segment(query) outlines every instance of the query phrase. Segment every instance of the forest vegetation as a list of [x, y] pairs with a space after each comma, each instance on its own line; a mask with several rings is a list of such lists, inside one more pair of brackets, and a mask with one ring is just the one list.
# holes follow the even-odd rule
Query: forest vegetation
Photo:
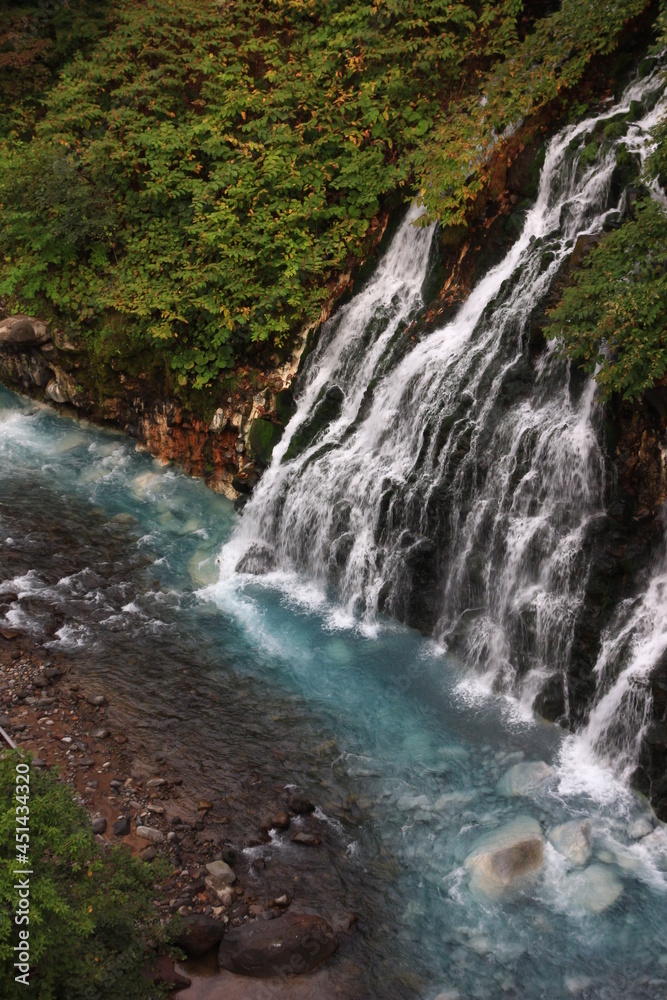
[[[420, 196], [426, 208], [421, 222], [437, 220], [444, 227], [466, 225], [487, 182], [490, 154], [526, 119], [557, 101], [559, 109], [577, 107], [576, 87], [593, 59], [614, 52], [629, 22], [651, 6], [646, 0], [568, 0], [550, 4], [505, 0], [382, 0], [373, 4], [339, 0], [244, 0], [231, 4], [208, 0], [107, 0], [1, 4], [0, 65], [3, 99], [0, 115], [0, 295], [5, 309], [43, 315], [86, 337], [92, 353], [121, 359], [141, 345], [161, 361], [173, 387], [205, 388], [259, 348], [280, 350], [300, 327], [317, 319], [337, 276], [367, 255], [377, 214]], [[578, 303], [570, 294], [562, 326], [582, 336], [581, 358], [595, 355], [588, 333], [571, 322]], [[593, 257], [586, 273], [618, 244], [657, 216], [639, 211], [630, 228]]]

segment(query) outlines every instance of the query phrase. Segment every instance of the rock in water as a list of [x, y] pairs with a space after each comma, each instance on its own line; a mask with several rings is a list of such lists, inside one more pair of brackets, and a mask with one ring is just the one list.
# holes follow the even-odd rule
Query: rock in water
[[329, 958], [338, 949], [338, 940], [330, 924], [321, 917], [308, 914], [288, 914], [269, 921], [257, 920], [228, 931], [221, 943], [218, 960], [221, 967], [235, 974], [257, 978], [301, 974], [311, 971]]
[[612, 905], [619, 897], [623, 890], [622, 884], [609, 867], [603, 864], [593, 864], [583, 871], [571, 875], [567, 881], [567, 892], [572, 902], [581, 906], [592, 913], [599, 914]]
[[653, 832], [653, 825], [649, 817], [640, 817], [631, 824], [628, 829], [628, 834], [631, 839], [636, 840], [641, 839]]
[[254, 575], [263, 575], [268, 573], [276, 568], [276, 561], [273, 551], [266, 545], [256, 543], [251, 545], [244, 555], [240, 559], [235, 568], [236, 573], [246, 573]]
[[498, 793], [507, 796], [523, 796], [530, 795], [543, 787], [551, 778], [554, 774], [553, 769], [543, 761], [518, 763], [508, 770], [498, 783], [497, 788]]
[[591, 853], [590, 843], [591, 827], [588, 821], [573, 820], [552, 829], [548, 834], [548, 840], [554, 846], [556, 850], [574, 864], [583, 866], [588, 860]]
[[465, 866], [470, 872], [471, 887], [491, 899], [499, 898], [508, 889], [538, 870], [543, 863], [544, 843], [539, 822], [525, 815], [481, 839], [466, 859]]
[[184, 950], [189, 957], [200, 957], [220, 943], [224, 934], [224, 925], [221, 921], [203, 914], [188, 914], [183, 917], [185, 927], [175, 940], [176, 944]]

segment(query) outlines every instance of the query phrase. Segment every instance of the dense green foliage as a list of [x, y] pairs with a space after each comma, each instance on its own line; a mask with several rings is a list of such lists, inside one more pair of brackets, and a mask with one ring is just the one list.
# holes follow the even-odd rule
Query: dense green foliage
[[0, 135], [5, 135], [12, 129], [18, 130], [28, 137], [39, 107], [39, 97], [54, 82], [57, 72], [77, 51], [89, 49], [99, 37], [105, 25], [106, 0], [15, 0], [9, 3], [0, 0], [0, 126]]
[[[562, 10], [537, 20], [532, 34], [518, 42], [524, 0], [240, 0], [232, 5], [214, 0], [114, 0], [97, 6], [86, 29], [90, 0], [54, 1], [46, 18], [39, 4], [23, 4], [38, 28], [33, 44], [4, 42], [7, 71], [0, 78], [6, 103], [0, 150], [0, 295], [7, 308], [51, 315], [88, 336], [92, 351], [105, 357], [152, 345], [178, 383], [199, 389], [220, 377], [254, 344], [280, 348], [304, 322], [316, 320], [339, 274], [367, 254], [377, 213], [422, 191], [429, 219], [461, 223], [486, 180], [485, 167], [501, 133], [578, 81], [593, 55], [611, 51], [626, 20], [641, 11], [649, 0], [563, 0]], [[38, 90], [21, 100], [12, 68], [26, 51], [41, 73]], [[57, 83], [48, 76], [60, 66]]]
[[580, 362], [589, 374], [595, 372], [604, 400], [615, 392], [627, 399], [635, 399], [667, 373], [667, 214], [657, 202], [647, 198], [637, 205], [634, 216], [609, 235], [586, 257], [559, 305], [552, 313], [551, 335], [561, 337], [562, 349], [566, 355]]
[[234, 354], [247, 342], [269, 340], [279, 345], [296, 325], [319, 314], [329, 281], [363, 251], [370, 224], [384, 198], [411, 180], [410, 154], [430, 129], [444, 96], [460, 79], [468, 59], [484, 62], [512, 40], [518, 0], [414, 1], [385, 0], [373, 6], [347, 2], [246, 0], [232, 5], [203, 0], [162, 0], [154, 3], [116, 3], [109, 29], [90, 54], [73, 59], [45, 101], [45, 113], [28, 145], [20, 135], [9, 136], [0, 150], [0, 248], [4, 257], [0, 293], [32, 309], [45, 302], [80, 323], [109, 324], [166, 342], [175, 372], [201, 386], [233, 363]]
[[18, 943], [18, 927], [13, 923], [17, 905], [16, 846], [17, 818], [15, 792], [16, 765], [21, 759], [17, 753], [4, 752], [0, 757], [0, 975], [3, 997], [10, 1000], [28, 995], [44, 1000], [107, 1000], [111, 997], [127, 1000], [146, 1000], [163, 994], [140, 974], [148, 954], [148, 942], [160, 937], [155, 910], [151, 902], [156, 870], [134, 858], [121, 846], [106, 854], [94, 840], [86, 811], [77, 804], [70, 789], [47, 772], [31, 768], [29, 805], [30, 923], [20, 928], [29, 930], [31, 978], [29, 987], [16, 982], [14, 945]]
[[523, 120], [578, 83], [593, 56], [612, 52], [627, 21], [648, 6], [646, 0], [613, 0], [604, 4], [563, 0], [560, 9], [536, 22], [535, 28], [487, 78], [482, 80], [477, 90], [457, 104], [442, 119], [418, 156], [418, 166], [422, 174], [423, 197], [427, 210], [422, 222], [437, 220], [453, 225], [465, 223], [471, 206], [486, 184], [490, 154]]

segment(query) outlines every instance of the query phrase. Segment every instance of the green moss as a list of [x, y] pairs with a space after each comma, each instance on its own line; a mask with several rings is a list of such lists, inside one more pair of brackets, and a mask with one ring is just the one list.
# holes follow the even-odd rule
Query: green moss
[[265, 418], [257, 417], [252, 422], [248, 432], [247, 441], [249, 452], [254, 460], [265, 466], [269, 465], [274, 447], [281, 438], [283, 431], [282, 427]]

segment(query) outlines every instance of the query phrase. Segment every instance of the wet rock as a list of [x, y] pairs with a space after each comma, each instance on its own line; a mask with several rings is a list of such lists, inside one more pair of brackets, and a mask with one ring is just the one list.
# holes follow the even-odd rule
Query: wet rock
[[314, 812], [315, 806], [311, 801], [303, 797], [295, 796], [289, 798], [288, 803], [288, 807], [294, 814], [301, 815], [306, 815]]
[[291, 821], [289, 814], [286, 812], [281, 812], [265, 819], [262, 824], [262, 829], [267, 831], [272, 829], [281, 830], [285, 830], [289, 828]]
[[70, 396], [65, 386], [57, 381], [56, 379], [51, 379], [46, 386], [45, 391], [46, 396], [54, 402], [58, 404], [62, 404], [70, 402]]
[[275, 555], [270, 547], [259, 543], [256, 543], [251, 545], [238, 562], [235, 568], [236, 573], [246, 573], [254, 575], [263, 575], [273, 571], [276, 567]]
[[228, 864], [223, 860], [208, 862], [205, 867], [211, 876], [219, 880], [224, 884], [231, 885], [236, 881], [236, 875]]
[[544, 844], [539, 823], [531, 817], [518, 817], [512, 822], [481, 839], [466, 859], [465, 864], [470, 873], [472, 887], [489, 898], [498, 898], [507, 890], [538, 870], [542, 866], [544, 854]]
[[543, 761], [529, 762], [519, 763], [510, 768], [498, 783], [497, 788], [498, 793], [507, 796], [528, 796], [544, 787], [554, 775], [553, 769]]
[[88, 695], [87, 700], [88, 704], [95, 707], [103, 707], [108, 705], [108, 701], [104, 695], [100, 694], [95, 695], [91, 694], [92, 695]]
[[153, 843], [163, 843], [166, 839], [165, 834], [159, 829], [141, 825], [136, 827], [136, 835]]
[[123, 816], [114, 822], [113, 827], [114, 836], [122, 837], [126, 836], [130, 833], [131, 827], [131, 823], [130, 818], [126, 816]]
[[94, 834], [98, 835], [104, 834], [107, 828], [107, 820], [103, 817], [96, 817], [92, 822], [92, 830]]
[[623, 885], [609, 866], [602, 864], [593, 864], [583, 871], [570, 876], [566, 883], [566, 891], [572, 903], [579, 905], [591, 913], [599, 914], [613, 905], [623, 892]]
[[210, 875], [205, 878], [205, 886], [216, 895], [219, 901], [224, 907], [228, 907], [233, 903], [236, 896], [232, 887], [221, 879]]
[[636, 840], [641, 839], [653, 832], [653, 825], [651, 821], [648, 817], [640, 817], [628, 827], [628, 835], [631, 839]]
[[312, 833], [304, 832], [298, 832], [292, 836], [291, 841], [296, 844], [313, 847], [319, 846], [321, 842], [318, 836]]
[[265, 978], [306, 973], [324, 963], [338, 949], [338, 940], [330, 924], [321, 917], [303, 914], [287, 914], [268, 921], [255, 921], [229, 931], [225, 934], [220, 947], [218, 961], [221, 967], [235, 974], [258, 978]]
[[203, 914], [191, 914], [183, 918], [184, 928], [175, 940], [176, 945], [184, 950], [189, 957], [194, 958], [200, 957], [219, 944], [223, 937], [225, 929], [224, 924], [219, 920]]
[[17, 350], [25, 350], [42, 345], [49, 339], [47, 324], [34, 318], [22, 315], [8, 317], [0, 323], [0, 348], [7, 347]]
[[585, 820], [573, 820], [552, 829], [548, 834], [548, 840], [554, 846], [556, 850], [574, 864], [582, 865], [587, 862], [591, 854], [590, 840], [591, 832], [591, 827], [589, 822]]
[[146, 786], [148, 790], [150, 790], [166, 786], [168, 783], [166, 779], [161, 777], [155, 777], [150, 779], [146, 782]]

